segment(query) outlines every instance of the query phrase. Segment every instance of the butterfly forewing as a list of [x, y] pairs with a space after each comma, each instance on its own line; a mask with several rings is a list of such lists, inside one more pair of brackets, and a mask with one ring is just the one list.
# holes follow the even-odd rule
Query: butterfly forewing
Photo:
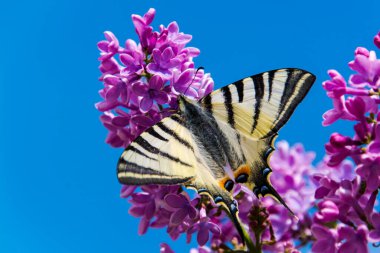
[[183, 183], [191, 179], [195, 174], [196, 160], [194, 150], [194, 143], [191, 135], [187, 129], [177, 120], [178, 116], [176, 114], [164, 119], [144, 132], [131, 143], [125, 150], [121, 156], [117, 168], [119, 181], [124, 184], [142, 185], [143, 184], [174, 184]]
[[260, 139], [269, 137], [276, 133], [287, 121], [296, 107], [306, 94], [315, 80], [315, 76], [306, 71], [298, 69], [279, 69], [251, 76], [233, 83], [213, 92], [200, 100], [200, 104], [218, 120], [229, 123], [234, 128], [238, 131], [251, 136], [256, 139]]

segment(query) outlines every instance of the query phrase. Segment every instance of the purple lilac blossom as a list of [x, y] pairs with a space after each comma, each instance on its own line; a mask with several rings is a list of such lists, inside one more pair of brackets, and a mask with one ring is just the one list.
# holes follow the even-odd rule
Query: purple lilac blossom
[[[354, 136], [346, 136], [339, 133], [333, 133], [329, 141], [325, 146], [327, 155], [324, 161], [318, 167], [318, 172], [313, 176], [317, 186], [314, 197], [320, 201], [317, 203], [318, 211], [314, 213], [312, 231], [316, 241], [311, 250], [317, 253], [322, 251], [343, 253], [348, 252], [369, 252], [368, 242], [379, 243], [379, 214], [374, 207], [380, 185], [380, 154], [379, 149], [380, 127], [379, 99], [380, 75], [380, 61], [376, 56], [375, 52], [359, 46], [355, 51], [355, 59], [347, 64], [355, 72], [350, 77], [348, 83], [335, 69], [328, 72], [331, 79], [323, 83], [323, 87], [327, 91], [327, 95], [333, 100], [334, 109], [325, 113], [323, 125], [329, 125], [338, 120], [346, 120], [354, 122]], [[374, 38], [375, 45], [379, 48], [379, 33]], [[350, 163], [346, 158], [352, 159]]]
[[123, 48], [114, 34], [108, 31], [104, 33], [107, 40], [98, 42], [98, 47], [100, 51], [100, 64], [99, 68], [102, 73], [100, 79], [105, 87], [98, 92], [103, 100], [95, 105], [103, 114], [100, 119], [109, 132], [105, 142], [114, 147], [125, 147], [146, 129], [156, 123], [176, 109], [176, 101], [179, 94], [183, 94], [195, 99], [199, 99], [213, 90], [213, 81], [209, 74], [201, 70], [196, 73], [194, 66], [193, 58], [199, 55], [199, 49], [192, 47], [186, 47], [187, 43], [191, 41], [192, 36], [180, 32], [176, 22], [172, 22], [167, 27], [160, 25], [160, 31], [154, 31], [151, 25], [155, 15], [155, 9], [150, 9], [144, 16], [132, 15], [132, 20], [140, 43], [128, 38]]

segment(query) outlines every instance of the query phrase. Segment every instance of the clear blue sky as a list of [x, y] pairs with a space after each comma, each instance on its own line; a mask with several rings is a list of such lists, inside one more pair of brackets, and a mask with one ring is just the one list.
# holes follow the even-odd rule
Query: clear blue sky
[[[1, 120], [0, 133], [0, 252], [47, 252], [158, 252], [159, 242], [164, 241], [171, 243], [178, 252], [187, 252], [183, 237], [173, 244], [163, 230], [150, 230], [144, 238], [137, 236], [138, 219], [128, 216], [128, 204], [119, 197], [119, 185], [116, 178], [115, 165], [121, 150], [113, 149], [104, 143], [106, 131], [98, 119], [100, 113], [95, 110], [94, 103], [100, 100], [97, 91], [103, 86], [99, 81], [97, 42], [103, 38], [103, 31], [112, 30], [122, 42], [129, 37], [136, 38], [130, 18], [131, 13], [143, 14], [150, 7], [155, 7], [157, 11], [154, 27], [176, 20], [183, 31], [194, 36], [191, 45], [201, 49], [201, 55], [196, 60], [197, 66], [203, 66], [211, 73], [218, 87], [246, 76], [270, 69], [285, 67], [300, 67], [315, 73], [318, 81], [281, 133], [279, 139], [285, 139], [292, 143], [303, 142], [307, 150], [316, 150], [319, 159], [323, 156], [324, 144], [332, 132], [342, 128], [342, 123], [325, 129], [321, 125], [321, 114], [332, 106], [321, 87], [321, 82], [327, 78], [326, 69], [335, 68], [347, 77], [350, 73], [346, 63], [352, 59], [354, 49], [360, 45], [373, 49], [372, 38], [380, 28], [380, 2], [376, 0], [348, 1], [241, 1], [202, 1], [103, 1], [23, 1], [3, 1], [0, 13], [1, 38], [0, 85]], [[351, 133], [350, 128], [346, 127], [344, 133]]]

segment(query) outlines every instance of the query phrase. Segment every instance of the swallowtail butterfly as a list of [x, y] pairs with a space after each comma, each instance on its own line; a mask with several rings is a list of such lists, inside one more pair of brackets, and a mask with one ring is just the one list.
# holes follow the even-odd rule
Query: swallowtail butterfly
[[229, 212], [241, 236], [242, 234], [238, 214], [238, 206], [231, 193], [234, 183], [246, 184], [258, 197], [270, 194], [287, 208], [291, 212], [284, 201], [272, 186], [269, 180], [269, 176], [272, 171], [269, 165], [270, 154], [275, 150], [273, 144], [279, 130], [288, 120], [297, 106], [305, 96], [316, 79], [314, 75], [306, 71], [299, 69], [288, 68], [269, 71], [248, 77], [230, 84], [207, 95], [198, 101], [193, 101], [183, 96], [178, 97], [178, 111], [145, 131], [130, 144], [122, 154], [117, 165], [117, 175], [120, 183], [130, 185], [161, 184], [182, 184], [186, 187], [196, 189], [200, 195], [207, 195], [216, 203], [224, 206]]

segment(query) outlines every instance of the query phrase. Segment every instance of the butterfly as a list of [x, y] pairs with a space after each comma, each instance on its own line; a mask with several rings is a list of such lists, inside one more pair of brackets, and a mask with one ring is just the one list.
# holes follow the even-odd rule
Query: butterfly
[[239, 220], [237, 203], [232, 194], [235, 183], [245, 184], [257, 197], [271, 195], [291, 212], [285, 202], [270, 183], [269, 177], [272, 171], [269, 165], [269, 158], [274, 149], [274, 142], [281, 127], [287, 122], [297, 106], [306, 95], [316, 79], [314, 75], [304, 70], [292, 68], [285, 68], [262, 73], [245, 78], [218, 89], [196, 101], [180, 95], [178, 101], [178, 110], [148, 129], [135, 139], [123, 152], [117, 164], [117, 175], [120, 183], [130, 185], [163, 184], [181, 184], [189, 188], [193, 188], [201, 195], [207, 195], [216, 203], [224, 207], [232, 218], [239, 233], [243, 237], [243, 233]]

